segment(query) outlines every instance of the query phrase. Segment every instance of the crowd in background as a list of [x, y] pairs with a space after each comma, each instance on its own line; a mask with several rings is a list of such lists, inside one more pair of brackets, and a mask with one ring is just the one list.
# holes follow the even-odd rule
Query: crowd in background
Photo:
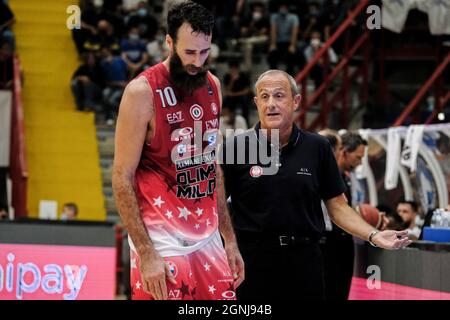
[[[241, 64], [245, 44], [252, 43], [251, 56], [263, 56], [270, 68], [282, 68], [294, 75], [308, 62], [323, 43], [345, 18], [355, 1], [328, 0], [316, 1], [272, 1], [227, 0], [223, 1], [197, 1], [214, 12], [216, 20], [210, 57], [210, 69], [214, 72], [216, 58], [222, 58], [229, 62], [229, 72], [223, 79], [224, 106], [226, 117], [223, 122], [235, 127], [232, 121], [245, 119], [246, 125], [249, 125], [249, 108], [251, 107], [250, 66]], [[81, 0], [80, 4], [81, 10], [81, 30], [73, 29], [73, 38], [82, 63], [73, 76], [71, 85], [78, 110], [95, 111], [101, 121], [113, 126], [123, 91], [128, 81], [147, 68], [163, 60], [168, 55], [168, 49], [165, 44], [165, 21], [160, 20], [168, 6], [167, 1], [127, 0]], [[310, 74], [316, 86], [320, 85], [323, 75], [320, 62]], [[337, 54], [330, 48], [329, 60], [332, 64], [337, 62]]]

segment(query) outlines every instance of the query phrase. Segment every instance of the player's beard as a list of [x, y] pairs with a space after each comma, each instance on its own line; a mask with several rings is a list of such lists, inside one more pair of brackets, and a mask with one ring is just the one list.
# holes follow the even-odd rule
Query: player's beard
[[[176, 87], [184, 91], [191, 93], [195, 90], [206, 85], [207, 81], [208, 64], [206, 61], [203, 66], [199, 68], [193, 65], [189, 65], [183, 66], [182, 61], [174, 49], [173, 54], [169, 60], [170, 68], [170, 72], [171, 78]], [[194, 75], [192, 75], [187, 72], [187, 70], [194, 70], [198, 72]]]

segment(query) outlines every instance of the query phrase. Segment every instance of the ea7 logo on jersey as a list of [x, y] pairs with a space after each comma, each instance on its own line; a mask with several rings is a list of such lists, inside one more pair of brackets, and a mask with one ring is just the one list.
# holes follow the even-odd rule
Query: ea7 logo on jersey
[[177, 111], [179, 112], [170, 113], [166, 115], [168, 123], [171, 124], [182, 122], [184, 121], [183, 115], [182, 111]]
[[181, 294], [180, 290], [176, 289], [174, 290], [170, 290], [168, 293], [168, 298], [171, 300], [177, 300], [181, 299]]

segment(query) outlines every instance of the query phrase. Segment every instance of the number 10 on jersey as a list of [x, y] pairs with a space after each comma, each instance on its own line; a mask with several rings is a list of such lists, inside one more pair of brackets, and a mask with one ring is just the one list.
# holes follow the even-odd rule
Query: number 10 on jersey
[[162, 102], [162, 107], [165, 108], [168, 106], [172, 107], [176, 105], [177, 104], [177, 100], [173, 89], [172, 87], [167, 87], [162, 90], [160, 89], [156, 89], [156, 91], [160, 96], [160, 98]]

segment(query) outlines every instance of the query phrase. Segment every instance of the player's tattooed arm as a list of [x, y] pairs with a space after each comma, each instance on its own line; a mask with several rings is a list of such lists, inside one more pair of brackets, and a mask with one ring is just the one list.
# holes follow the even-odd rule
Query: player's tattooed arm
[[152, 91], [146, 79], [142, 77], [131, 82], [126, 88], [120, 105], [115, 138], [115, 152], [112, 183], [116, 204], [123, 223], [133, 242], [140, 260], [140, 272], [144, 291], [151, 294], [156, 299], [167, 299], [166, 277], [170, 282], [175, 282], [167, 264], [155, 249], [142, 220], [136, 194], [136, 189], [135, 173], [141, 156], [143, 144], [151, 141], [154, 116]]

